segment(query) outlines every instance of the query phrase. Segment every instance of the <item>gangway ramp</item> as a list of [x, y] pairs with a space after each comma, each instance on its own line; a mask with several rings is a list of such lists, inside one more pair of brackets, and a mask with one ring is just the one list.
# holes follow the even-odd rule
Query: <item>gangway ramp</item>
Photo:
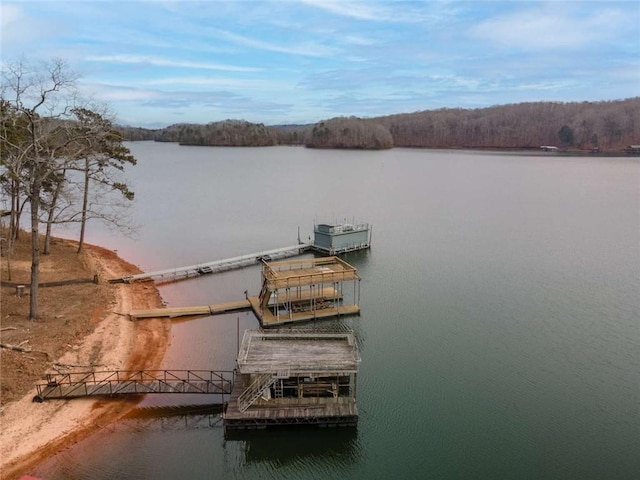
[[268, 261], [286, 258], [304, 253], [312, 248], [311, 243], [301, 243], [295, 245], [269, 250], [193, 265], [149, 272], [116, 278], [109, 280], [110, 283], [128, 283], [140, 281], [154, 280], [167, 281], [174, 280], [242, 268], [256, 264], [263, 260]]
[[152, 394], [206, 394], [231, 395], [234, 379], [234, 371], [186, 370], [141, 370], [133, 371], [117, 370], [115, 371], [82, 372], [60, 375], [48, 375], [46, 384], [36, 385], [37, 393], [33, 400], [39, 402], [50, 399], [65, 399], [95, 396], [110, 396]]

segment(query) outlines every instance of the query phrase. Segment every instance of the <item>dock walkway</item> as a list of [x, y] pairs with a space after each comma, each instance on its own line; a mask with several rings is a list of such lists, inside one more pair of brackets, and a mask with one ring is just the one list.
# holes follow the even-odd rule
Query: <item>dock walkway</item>
[[85, 372], [48, 376], [46, 384], [36, 384], [37, 393], [33, 401], [40, 402], [51, 399], [64, 399], [94, 396], [107, 396], [136, 395], [153, 393], [174, 394], [217, 394], [222, 396], [231, 394], [235, 376], [233, 371], [183, 370], [152, 370]]
[[230, 302], [199, 306], [192, 306], [149, 309], [136, 309], [129, 311], [130, 320], [136, 320], [148, 318], [174, 318], [186, 316], [194, 316], [222, 314], [251, 309], [251, 304], [249, 300], [242, 300]]
[[110, 279], [109, 283], [132, 283], [132, 282], [153, 280], [168, 281], [221, 272], [245, 267], [256, 264], [263, 260], [268, 261], [296, 256], [309, 250], [313, 247], [311, 243], [301, 243], [295, 245], [243, 255], [235, 257], [213, 261], [187, 266], [149, 272]]

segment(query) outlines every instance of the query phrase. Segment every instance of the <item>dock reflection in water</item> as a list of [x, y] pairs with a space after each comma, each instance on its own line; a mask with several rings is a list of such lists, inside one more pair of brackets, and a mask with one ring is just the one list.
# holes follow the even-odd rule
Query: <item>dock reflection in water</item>
[[[312, 465], [318, 461], [331, 460], [331, 464], [345, 466], [356, 463], [361, 453], [358, 438], [357, 428], [348, 427], [322, 428], [315, 427], [302, 426], [295, 427], [250, 431], [227, 431], [226, 440], [242, 442], [246, 464], [269, 464], [274, 467], [299, 464]], [[295, 444], [295, 448], [290, 447]]]
[[[33, 474], [49, 480], [77, 479], [82, 480], [150, 478], [158, 479], [193, 478], [214, 478], [215, 472], [228, 471], [231, 478], [246, 478], [232, 473], [257, 467], [262, 472], [277, 469], [282, 475], [289, 469], [293, 472], [315, 468], [327, 464], [332, 465], [332, 472], [342, 471], [348, 478], [350, 469], [356, 468], [362, 454], [356, 428], [326, 428], [304, 427], [236, 432], [231, 436], [224, 436], [222, 418], [219, 413], [184, 414], [191, 408], [193, 412], [201, 412], [207, 409], [202, 406], [188, 407], [184, 406], [176, 409], [139, 408], [120, 421], [106, 427], [99, 433], [47, 460]], [[97, 450], [102, 454], [96, 458]]]

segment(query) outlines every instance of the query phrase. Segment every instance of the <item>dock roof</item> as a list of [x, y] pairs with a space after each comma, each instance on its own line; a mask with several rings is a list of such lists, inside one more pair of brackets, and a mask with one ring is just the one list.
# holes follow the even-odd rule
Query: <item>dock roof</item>
[[360, 358], [353, 332], [320, 333], [277, 331], [247, 330], [244, 335], [242, 344], [238, 356], [238, 367], [241, 374], [260, 374], [269, 373], [285, 377], [297, 375], [316, 374], [356, 373]]
[[273, 291], [280, 288], [303, 286], [314, 284], [329, 283], [340, 281], [348, 281], [359, 280], [356, 268], [337, 257], [331, 256], [332, 257], [310, 258], [297, 260], [283, 261], [265, 263], [263, 267], [263, 275], [266, 281], [269, 289]]

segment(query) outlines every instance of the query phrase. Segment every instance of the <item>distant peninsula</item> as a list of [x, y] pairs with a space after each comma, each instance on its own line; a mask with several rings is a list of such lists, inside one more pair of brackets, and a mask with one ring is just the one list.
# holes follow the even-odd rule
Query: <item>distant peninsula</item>
[[175, 142], [185, 145], [220, 146], [244, 146], [302, 145], [311, 148], [324, 148], [376, 150], [397, 147], [431, 148], [520, 149], [537, 149], [541, 146], [551, 146], [555, 149], [569, 151], [620, 152], [632, 145], [640, 145], [640, 97], [627, 99], [595, 102], [539, 102], [512, 104], [475, 109], [447, 108], [369, 118], [349, 117], [338, 117], [306, 125], [283, 125], [267, 126], [242, 120], [228, 120], [204, 124], [176, 124], [160, 129], [149, 129], [123, 126], [119, 129], [127, 140], [151, 140], [163, 142]]

